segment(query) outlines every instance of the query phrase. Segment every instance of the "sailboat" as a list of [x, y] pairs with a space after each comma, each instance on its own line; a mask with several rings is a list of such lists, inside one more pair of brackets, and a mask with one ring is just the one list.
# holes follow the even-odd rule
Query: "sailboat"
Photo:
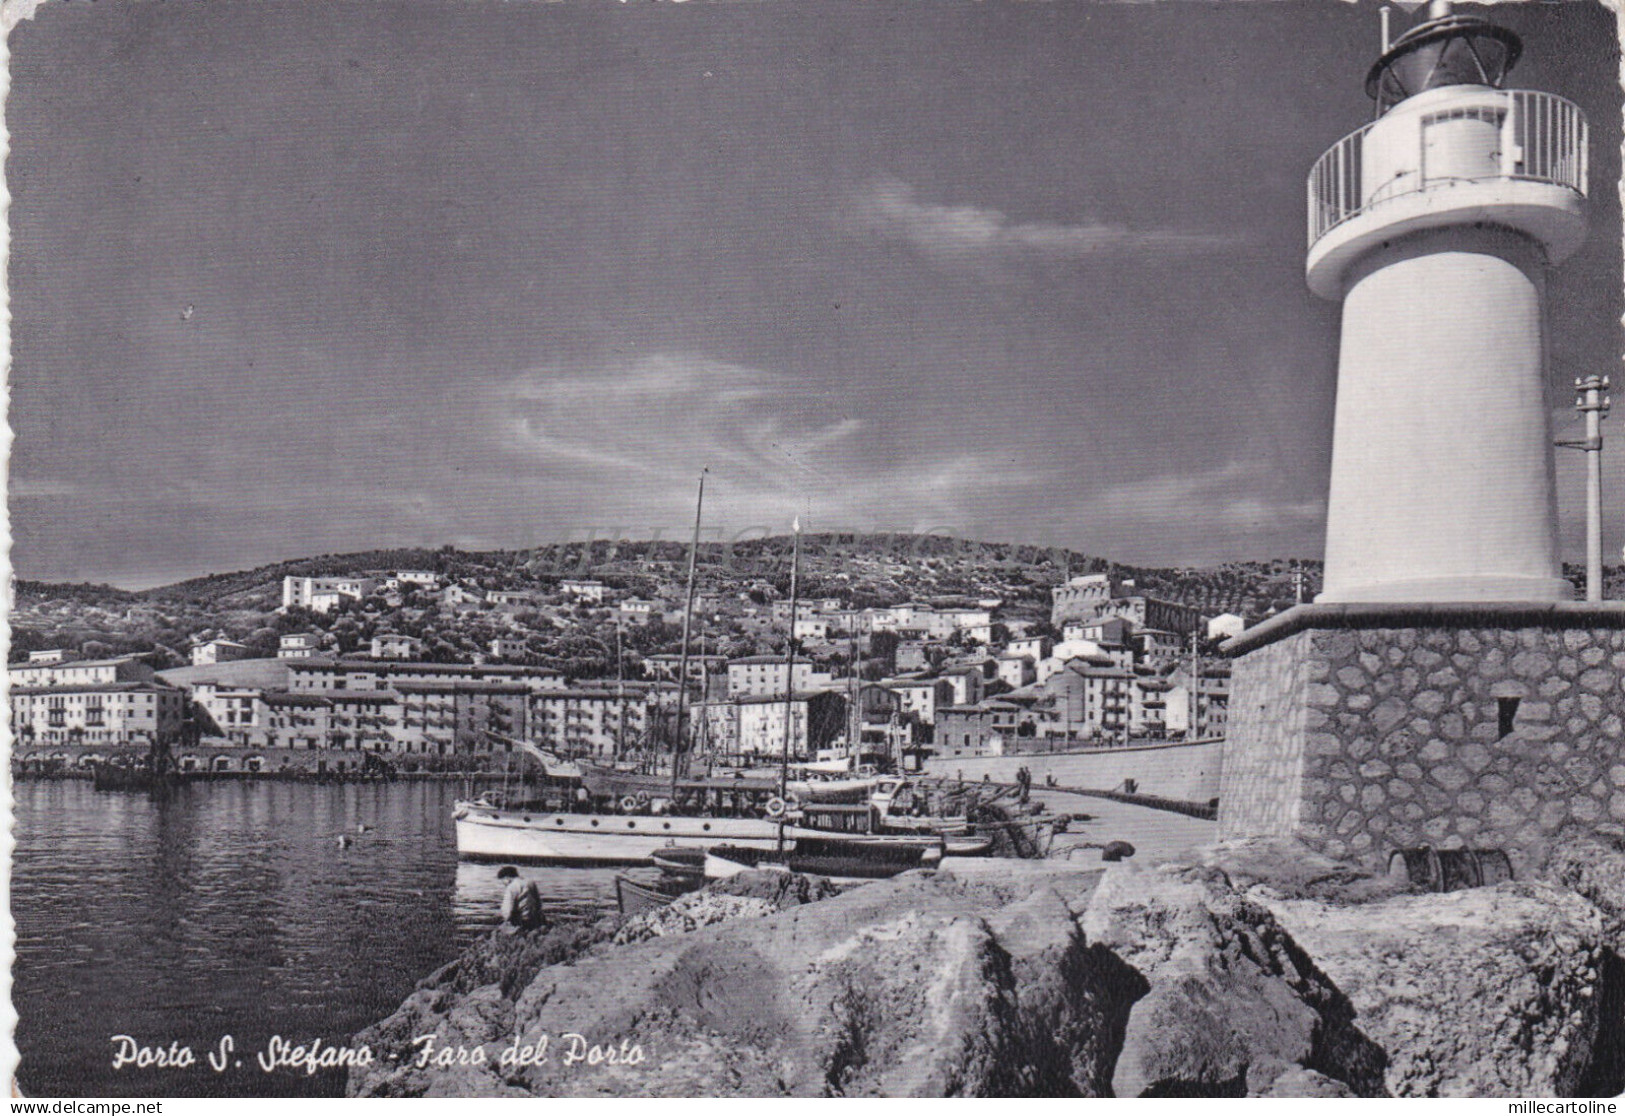
[[[678, 699], [677, 728], [669, 773], [638, 772], [575, 760], [589, 809], [578, 812], [509, 808], [487, 801], [457, 802], [454, 815], [458, 855], [465, 859], [581, 865], [648, 864], [662, 850], [719, 846], [760, 850], [781, 862], [802, 841], [840, 841], [840, 849], [823, 848], [824, 855], [862, 856], [851, 851], [857, 846], [885, 846], [894, 850], [889, 863], [913, 854], [896, 850], [915, 849], [922, 857], [930, 847], [944, 844], [950, 855], [970, 855], [987, 850], [987, 839], [963, 832], [946, 837], [923, 830], [899, 830], [888, 825], [884, 780], [857, 788], [834, 784], [832, 799], [860, 790], [857, 803], [843, 805], [821, 797], [823, 789], [814, 778], [790, 779], [791, 719], [787, 711], [784, 747], [776, 772], [681, 774], [682, 742], [687, 696], [687, 652], [701, 514], [698, 505], [691, 548]], [[792, 636], [797, 599], [800, 530], [797, 520], [791, 574]], [[526, 742], [521, 749], [547, 767], [553, 756]], [[787, 658], [793, 669], [795, 650], [793, 639], [787, 646]], [[698, 491], [703, 504], [704, 474]]]

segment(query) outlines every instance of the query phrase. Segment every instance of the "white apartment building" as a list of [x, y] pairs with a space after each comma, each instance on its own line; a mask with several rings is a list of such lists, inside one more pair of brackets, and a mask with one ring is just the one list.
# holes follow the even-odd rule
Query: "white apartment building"
[[[789, 687], [798, 692], [832, 686], [833, 680], [831, 673], [817, 671], [813, 663], [803, 660], [796, 660], [792, 675], [784, 656], [761, 655], [732, 660], [728, 664], [728, 693], [730, 698], [784, 694]], [[787, 679], [792, 683], [787, 688]]]

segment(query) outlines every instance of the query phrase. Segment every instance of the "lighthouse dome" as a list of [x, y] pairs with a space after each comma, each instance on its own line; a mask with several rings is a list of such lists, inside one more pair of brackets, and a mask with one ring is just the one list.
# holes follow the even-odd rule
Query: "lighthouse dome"
[[1451, 85], [1477, 85], [1499, 88], [1521, 53], [1522, 42], [1514, 32], [1478, 17], [1451, 13], [1448, 3], [1438, 3], [1429, 9], [1429, 17], [1396, 40], [1373, 65], [1366, 79], [1366, 93], [1378, 102], [1379, 113], [1420, 92]]

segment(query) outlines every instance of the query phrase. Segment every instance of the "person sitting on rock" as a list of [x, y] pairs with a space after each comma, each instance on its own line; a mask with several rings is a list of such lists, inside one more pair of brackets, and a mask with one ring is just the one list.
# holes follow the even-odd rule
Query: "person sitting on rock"
[[545, 925], [540, 894], [536, 882], [516, 876], [509, 881], [502, 898], [501, 911], [503, 922], [501, 929], [505, 934], [512, 934], [540, 929]]

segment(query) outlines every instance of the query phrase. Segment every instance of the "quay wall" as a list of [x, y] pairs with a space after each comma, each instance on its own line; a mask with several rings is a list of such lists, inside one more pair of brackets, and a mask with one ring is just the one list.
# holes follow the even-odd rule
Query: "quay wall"
[[1058, 785], [1095, 790], [1114, 790], [1127, 779], [1133, 779], [1139, 794], [1203, 803], [1219, 797], [1225, 750], [1224, 740], [1202, 741], [1113, 748], [1065, 753], [1036, 753], [978, 757], [934, 757], [925, 761], [925, 774], [980, 782], [984, 775], [994, 782], [1014, 782], [1017, 770], [1025, 765], [1032, 773], [1035, 786], [1041, 787], [1050, 775]]
[[[357, 774], [363, 769], [366, 752], [347, 749], [296, 749], [197, 744], [173, 746], [172, 754], [182, 770], [216, 774], [294, 777], [323, 774]], [[47, 744], [19, 743], [13, 740], [9, 756], [12, 771], [21, 776], [89, 776], [96, 760], [133, 762], [146, 759], [150, 751], [145, 745]], [[400, 775], [455, 774], [502, 771], [504, 755], [406, 756], [382, 754]]]

